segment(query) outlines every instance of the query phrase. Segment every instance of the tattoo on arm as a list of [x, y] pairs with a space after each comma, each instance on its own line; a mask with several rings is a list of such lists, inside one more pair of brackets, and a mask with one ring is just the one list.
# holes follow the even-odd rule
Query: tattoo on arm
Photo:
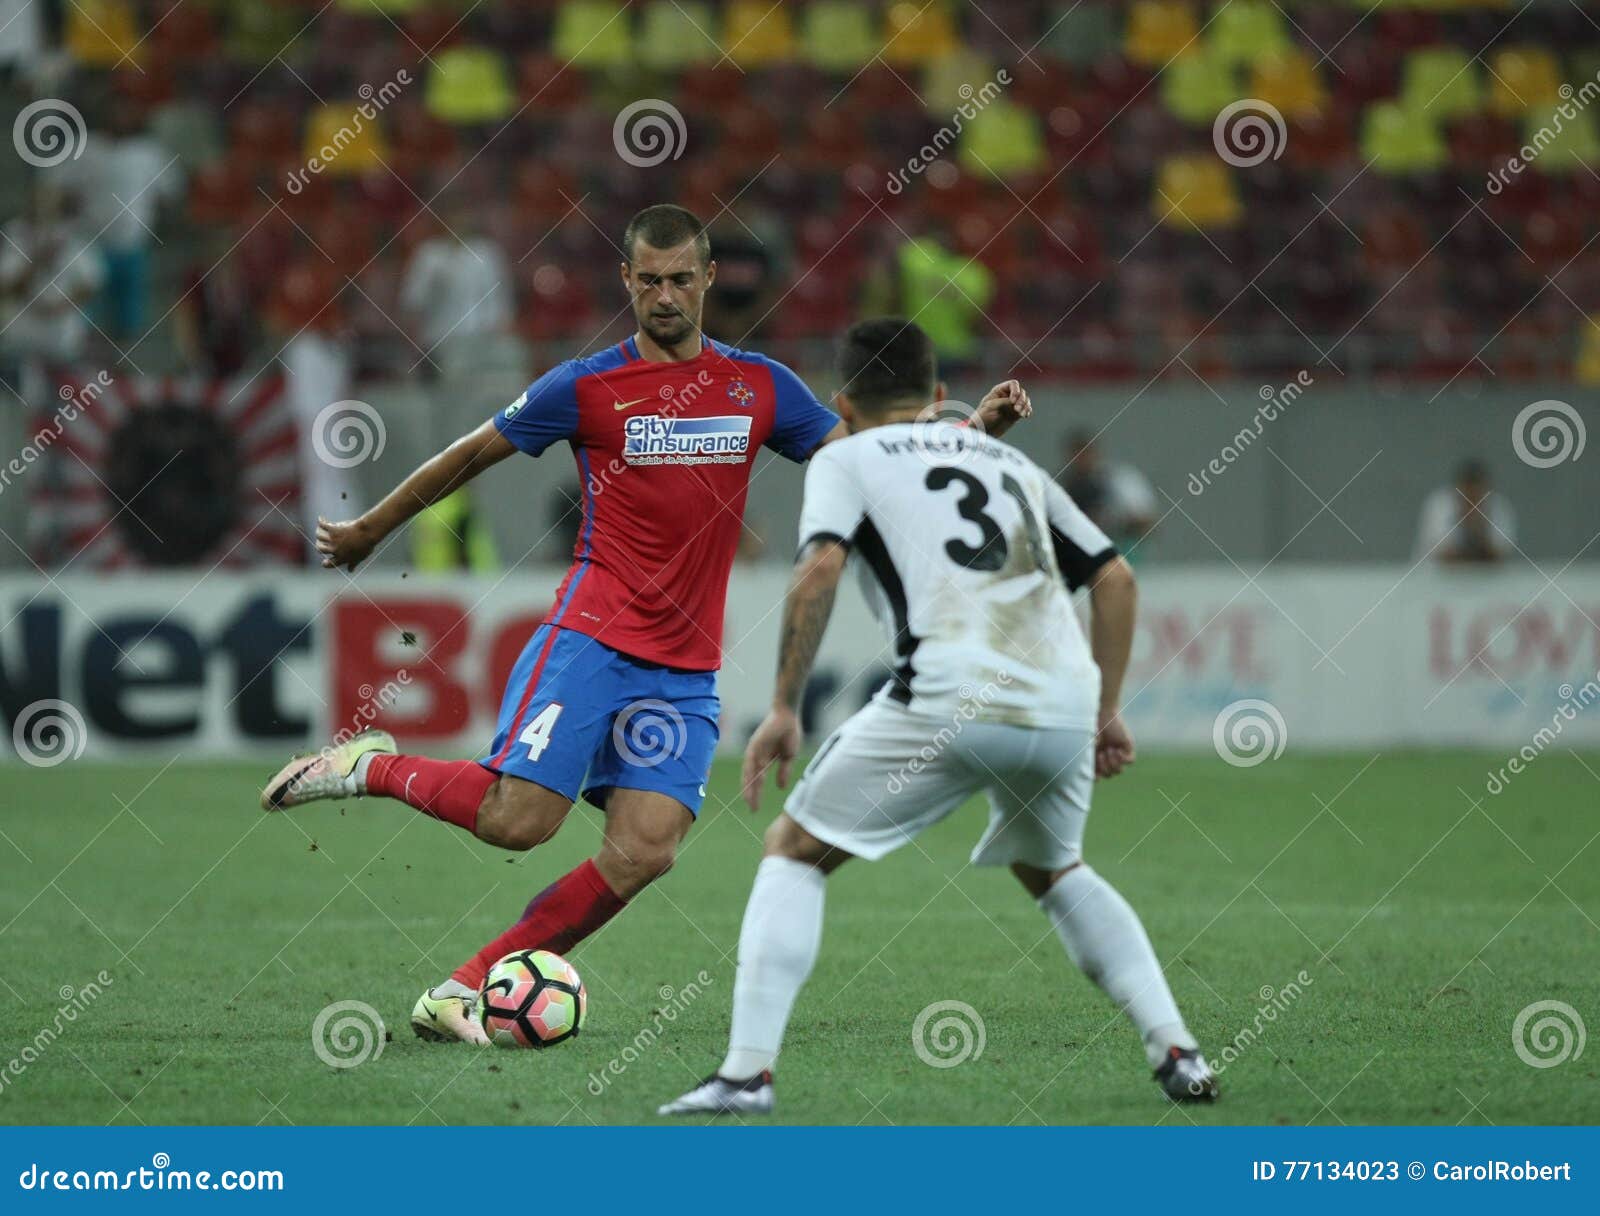
[[830, 616], [844, 558], [843, 547], [833, 542], [819, 542], [808, 547], [799, 562], [786, 599], [780, 646], [775, 699], [797, 711]]

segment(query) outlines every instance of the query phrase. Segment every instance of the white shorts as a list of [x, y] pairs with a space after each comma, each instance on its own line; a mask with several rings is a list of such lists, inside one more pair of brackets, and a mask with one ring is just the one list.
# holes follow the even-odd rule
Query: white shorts
[[786, 813], [815, 838], [860, 858], [879, 859], [947, 816], [976, 792], [987, 791], [991, 811], [987, 830], [972, 852], [973, 864], [1000, 865], [1019, 863], [1054, 871], [1079, 862], [1094, 776], [1094, 733], [1087, 729], [1042, 729], [916, 714], [895, 703], [875, 700], [851, 717], [822, 745], [785, 804]]

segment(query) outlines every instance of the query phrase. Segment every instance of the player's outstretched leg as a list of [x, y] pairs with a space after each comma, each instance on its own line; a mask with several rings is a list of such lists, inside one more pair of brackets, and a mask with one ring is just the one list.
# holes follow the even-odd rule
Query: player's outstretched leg
[[[476, 1042], [481, 1031], [471, 1014], [487, 970], [506, 955], [522, 950], [546, 950], [565, 955], [622, 911], [631, 898], [672, 866], [678, 845], [693, 820], [685, 806], [655, 791], [614, 790], [607, 804], [606, 832], [601, 851], [536, 894], [516, 922], [455, 969], [450, 978], [420, 996], [412, 1021], [420, 1037], [442, 1041], [457, 1037]], [[455, 1007], [446, 1010], [453, 1023], [444, 1034], [430, 1033], [439, 1029], [436, 1013], [442, 1004], [458, 1007], [474, 1035], [459, 1033]]]
[[1123, 1010], [1140, 1034], [1155, 1077], [1165, 1094], [1175, 1101], [1214, 1101], [1218, 1095], [1217, 1082], [1180, 1015], [1146, 932], [1136, 913], [1117, 891], [1086, 864], [1079, 862], [1055, 873], [1020, 864], [1011, 867], [1051, 921], [1071, 960]]
[[793, 1006], [815, 963], [820, 949], [826, 877], [850, 855], [829, 847], [805, 831], [785, 814], [781, 814], [766, 834], [766, 853], [757, 871], [742, 924], [735, 981], [729, 1051], [720, 1069], [691, 1091], [657, 1109], [659, 1115], [771, 1113], [774, 1103], [772, 1071]]

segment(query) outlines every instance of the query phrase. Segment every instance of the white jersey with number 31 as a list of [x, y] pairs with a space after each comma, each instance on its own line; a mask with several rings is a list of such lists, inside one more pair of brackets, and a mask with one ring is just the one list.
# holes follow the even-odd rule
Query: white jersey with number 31
[[879, 696], [921, 712], [1033, 726], [1095, 728], [1100, 679], [1069, 595], [1117, 552], [1107, 537], [1047, 474], [1019, 450], [978, 431], [944, 422], [907, 422], [871, 428], [826, 445], [809, 461], [800, 526], [801, 547], [820, 537], [845, 541], [858, 561], [869, 601], [891, 633], [898, 668]]

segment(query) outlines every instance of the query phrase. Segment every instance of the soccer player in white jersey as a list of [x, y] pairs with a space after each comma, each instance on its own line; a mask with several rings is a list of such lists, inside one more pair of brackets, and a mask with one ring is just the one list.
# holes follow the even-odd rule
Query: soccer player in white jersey
[[[1114, 777], [1134, 761], [1135, 750], [1119, 702], [1134, 626], [1136, 590], [1131, 567], [1058, 485], [1020, 451], [975, 429], [928, 420], [928, 403], [944, 399], [927, 335], [906, 320], [882, 319], [858, 323], [843, 341], [839, 406], [853, 433], [820, 451], [807, 470], [797, 561], [786, 600], [773, 707], [748, 744], [743, 767], [744, 797], [755, 810], [769, 766], [783, 788], [803, 739], [798, 709], [849, 553], [858, 555], [870, 597], [891, 631], [898, 667], [874, 699], [823, 743], [768, 832], [741, 930], [728, 1056], [715, 1074], [659, 1113], [766, 1113], [773, 1105], [772, 1071], [790, 1012], [819, 952], [826, 877], [851, 857], [880, 859], [984, 790], [991, 806], [988, 827], [971, 855], [975, 864], [1008, 865], [1048, 918], [1070, 957], [1131, 1019], [1162, 1091], [1175, 1101], [1214, 1100], [1217, 1083], [1183, 1021], [1142, 924], [1129, 904], [1082, 859], [1082, 840], [1094, 779]], [[1089, 587], [1091, 626], [1087, 642], [1069, 598], [1080, 585]]]

